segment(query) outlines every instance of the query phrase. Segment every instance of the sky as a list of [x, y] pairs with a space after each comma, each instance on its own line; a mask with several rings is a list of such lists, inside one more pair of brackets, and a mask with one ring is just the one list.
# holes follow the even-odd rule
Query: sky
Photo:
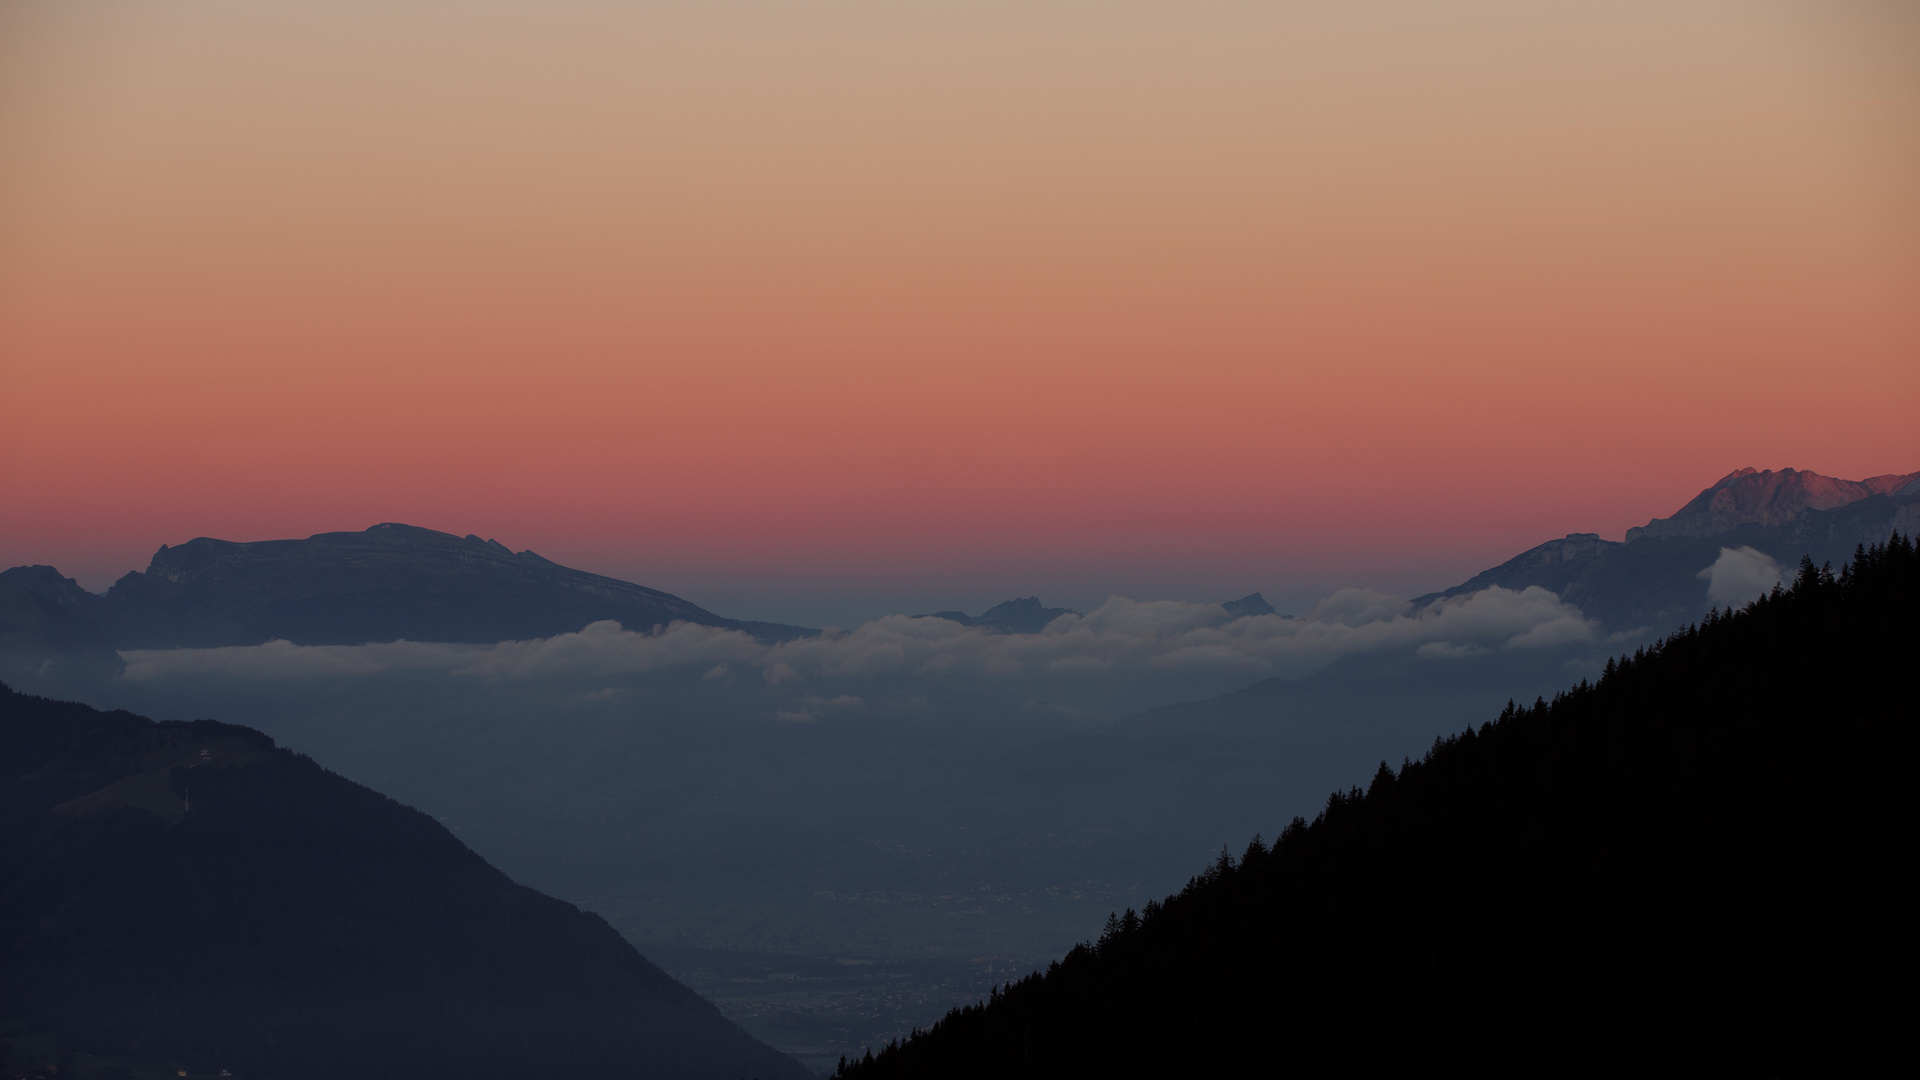
[[169, 542], [286, 537], [398, 521], [482, 537], [673, 592], [732, 616], [848, 626], [893, 610], [978, 609], [1018, 594], [1092, 611], [1108, 596], [1217, 601], [1260, 589], [1287, 610], [1347, 585], [1411, 594], [1453, 584], [1542, 540], [1581, 530], [1617, 538], [1739, 467], [1808, 469], [1852, 479], [1920, 466], [1920, 7], [1876, 0], [1695, 2], [1013, 3], [588, 2], [0, 3], [0, 565], [49, 562], [98, 590]]

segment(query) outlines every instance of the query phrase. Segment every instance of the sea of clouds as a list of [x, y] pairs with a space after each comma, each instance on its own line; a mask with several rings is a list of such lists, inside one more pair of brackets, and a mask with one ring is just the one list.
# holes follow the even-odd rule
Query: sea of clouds
[[1341, 589], [1300, 619], [1269, 615], [1233, 618], [1218, 604], [1112, 598], [1090, 613], [1063, 615], [1035, 635], [995, 633], [933, 617], [888, 616], [849, 630], [828, 630], [817, 637], [766, 645], [745, 633], [681, 622], [635, 631], [608, 620], [548, 638], [477, 645], [401, 641], [351, 646], [305, 646], [277, 640], [252, 647], [126, 651], [125, 680], [145, 682], [188, 676], [240, 679], [335, 679], [391, 673], [432, 672], [479, 683], [554, 681], [612, 684], [672, 671], [711, 680], [755, 680], [796, 691], [811, 683], [897, 677], [940, 680], [1107, 681], [1185, 674], [1209, 675], [1235, 682], [1302, 675], [1348, 654], [1404, 649], [1435, 659], [1594, 641], [1597, 628], [1577, 608], [1538, 586], [1516, 591], [1497, 587], [1417, 608], [1402, 599], [1366, 589]]

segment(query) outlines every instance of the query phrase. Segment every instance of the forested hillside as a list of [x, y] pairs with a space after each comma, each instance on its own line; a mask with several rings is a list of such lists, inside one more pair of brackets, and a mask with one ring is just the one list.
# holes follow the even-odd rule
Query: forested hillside
[[841, 1067], [847, 1080], [891, 1078], [1232, 1075], [1257, 1062], [1260, 1073], [1447, 1062], [1552, 1073], [1609, 1065], [1664, 1072], [1683, 1065], [1738, 1072], [1828, 1069], [1889, 1043], [1912, 937], [1903, 881], [1909, 856], [1915, 715], [1912, 681], [1920, 606], [1920, 560], [1911, 541], [1896, 534], [1837, 573], [1805, 563], [1792, 586], [1607, 664], [1604, 676], [1437, 742], [1419, 759], [1380, 768], [1367, 786], [1333, 793], [1315, 820], [1294, 819], [1270, 847], [1256, 837], [1237, 861], [1225, 852], [1179, 894], [1112, 918], [1098, 940], [900, 1044]]

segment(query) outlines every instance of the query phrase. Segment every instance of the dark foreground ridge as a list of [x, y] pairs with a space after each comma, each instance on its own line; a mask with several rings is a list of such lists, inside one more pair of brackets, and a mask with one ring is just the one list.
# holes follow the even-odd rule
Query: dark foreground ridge
[[801, 1078], [799, 1064], [756, 1041], [643, 957], [600, 917], [512, 882], [427, 816], [280, 748], [254, 729], [205, 721], [167, 723], [19, 694], [0, 684], [0, 1055], [17, 1071], [50, 1063], [80, 1077], [226, 1070], [246, 1078], [565, 1077]]
[[1889, 544], [1862, 550], [1839, 576], [1805, 561], [1796, 581], [1736, 613], [1721, 613], [1608, 666], [1603, 677], [1445, 740], [1395, 772], [1383, 762], [1368, 788], [1336, 792], [1312, 823], [1296, 818], [1270, 848], [1256, 838], [1237, 862], [1226, 853], [1179, 894], [1111, 919], [1100, 939], [880, 1054], [841, 1066], [843, 1078], [1227, 1076], [1256, 1061], [1261, 1073], [1472, 1063], [1482, 1071], [1566, 1072], [1621, 1065], [1637, 1071], [1828, 1072], [1895, 1048], [1905, 956], [1915, 715], [1910, 694], [1920, 610], [1920, 558], [1898, 533]]

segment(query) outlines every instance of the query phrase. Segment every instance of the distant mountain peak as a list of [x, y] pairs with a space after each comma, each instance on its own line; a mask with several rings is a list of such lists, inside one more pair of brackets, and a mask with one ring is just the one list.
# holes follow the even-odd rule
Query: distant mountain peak
[[1788, 468], [1777, 471], [1742, 468], [1730, 473], [1700, 493], [1670, 517], [1653, 519], [1645, 526], [1627, 530], [1626, 542], [1649, 538], [1703, 538], [1725, 533], [1744, 525], [1778, 526], [1788, 524], [1806, 510], [1830, 510], [1878, 495], [1904, 498], [1920, 479], [1920, 473], [1884, 474], [1856, 481]]
[[1534, 586], [1547, 589], [1607, 626], [1620, 629], [1677, 625], [1706, 613], [1710, 598], [1701, 573], [1713, 565], [1723, 548], [1751, 548], [1790, 568], [1803, 556], [1836, 564], [1845, 561], [1857, 544], [1884, 542], [1893, 531], [1910, 534], [1920, 529], [1920, 473], [1884, 474], [1853, 481], [1795, 469], [1765, 470], [1743, 468], [1731, 471], [1670, 516], [1627, 531], [1626, 542], [1606, 541], [1595, 533], [1575, 533], [1536, 546], [1452, 588], [1415, 598], [1416, 607], [1498, 586], [1517, 591]]
[[1226, 602], [1221, 605], [1228, 613], [1236, 618], [1276, 614], [1276, 609], [1257, 591], [1239, 599]]
[[[515, 554], [512, 550], [495, 539], [489, 538], [483, 541], [476, 534], [468, 534], [464, 540], [483, 543], [490, 548], [509, 555]], [[533, 556], [531, 549], [517, 554], [524, 556]]]
[[1045, 607], [1037, 597], [1026, 597], [1002, 602], [976, 617], [957, 611], [941, 611], [913, 617], [918, 618], [941, 618], [970, 627], [977, 627], [1000, 633], [1028, 634], [1039, 633], [1060, 616], [1082, 614], [1071, 609]]
[[13, 567], [0, 572], [0, 581], [5, 581], [57, 603], [77, 609], [100, 603], [100, 597], [82, 588], [75, 579], [62, 575], [56, 567], [37, 564]]
[[1050, 618], [1063, 614], [1078, 614], [1067, 609], [1047, 608], [1036, 596], [1005, 601], [991, 608], [980, 617], [982, 621], [1029, 618], [1046, 615]]

